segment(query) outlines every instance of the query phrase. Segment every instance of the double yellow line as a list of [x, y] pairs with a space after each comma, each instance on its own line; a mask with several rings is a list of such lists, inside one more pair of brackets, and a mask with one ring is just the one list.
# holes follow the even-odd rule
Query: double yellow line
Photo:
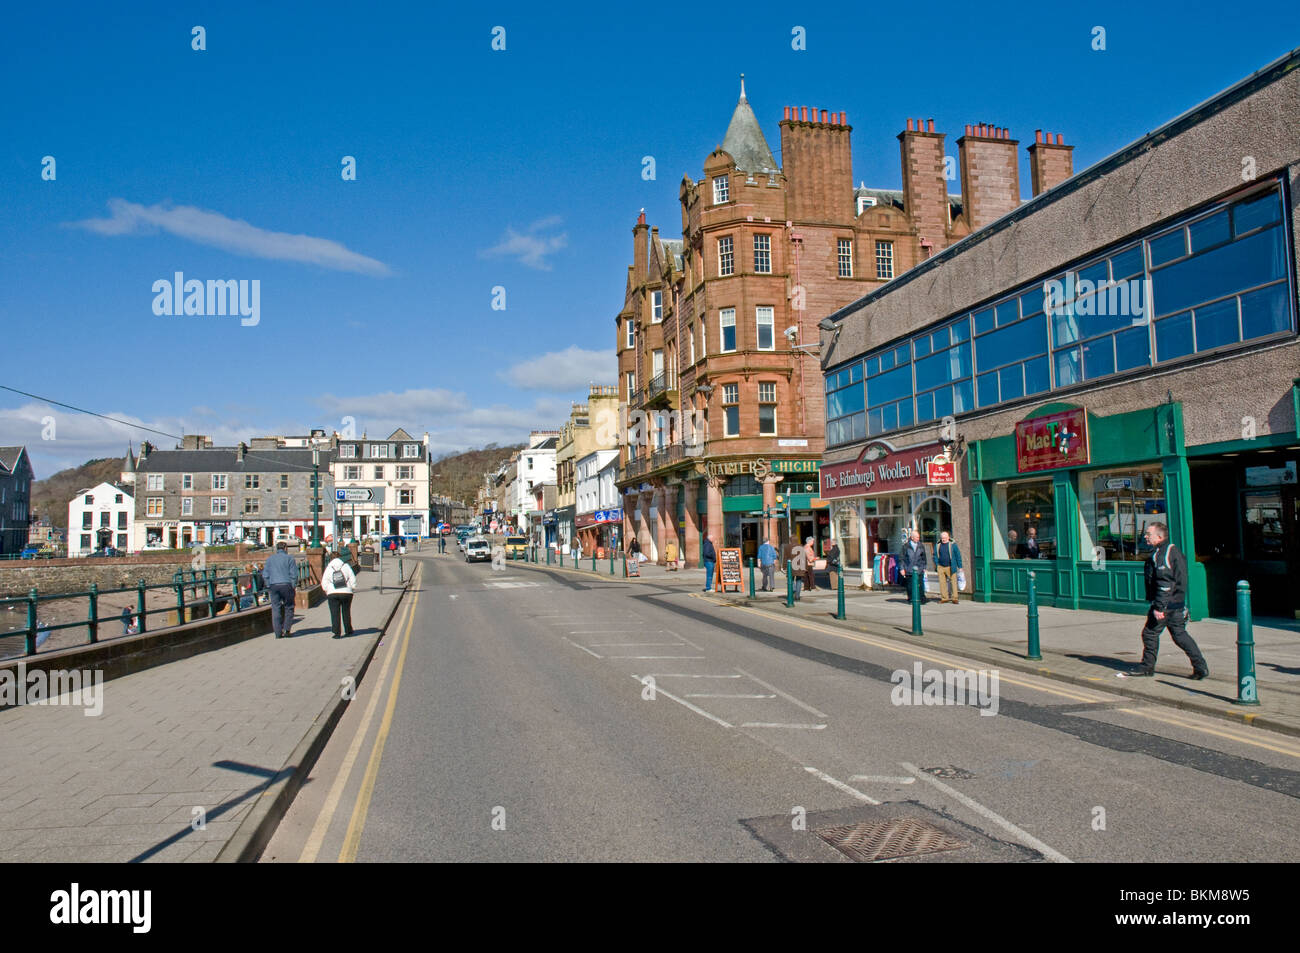
[[[412, 582], [413, 597], [408, 607], [404, 627], [400, 621], [395, 629], [400, 632], [401, 652], [390, 652], [381, 669], [375, 691], [369, 701], [362, 719], [298, 862], [310, 863], [316, 860], [359, 755], [379, 700], [383, 694], [382, 688], [390, 666], [396, 657], [396, 667], [385, 710], [338, 859], [342, 864], [355, 861], [385, 744], [390, 730], [419, 597], [418, 578]], [[416, 568], [417, 577], [422, 574], [422, 564]]]

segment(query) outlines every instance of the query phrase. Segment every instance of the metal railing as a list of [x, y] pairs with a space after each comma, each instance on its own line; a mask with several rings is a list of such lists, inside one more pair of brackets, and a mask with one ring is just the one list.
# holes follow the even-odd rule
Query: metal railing
[[668, 372], [664, 372], [654, 377], [647, 386], [645, 394], [646, 400], [648, 401], [665, 392], [675, 390], [675, 383]]
[[[239, 612], [264, 604], [269, 599], [260, 571], [177, 570], [169, 583], [147, 584], [142, 578], [135, 587], [101, 589], [94, 582], [88, 591], [42, 595], [33, 587], [27, 595], [0, 599], [0, 611], [19, 605], [26, 607], [26, 626], [1, 632], [0, 639], [20, 635], [24, 635], [24, 656], [36, 655], [41, 636], [63, 630], [85, 628], [87, 644], [99, 643], [101, 636], [100, 627], [120, 623], [125, 630], [117, 635], [141, 634], [148, 631], [148, 618], [163, 613], [175, 613], [176, 621], [159, 627], [163, 629], [185, 624], [189, 613], [189, 620], [214, 617], [222, 611]], [[39, 620], [40, 606], [58, 601], [87, 599], [86, 620], [42, 625]], [[99, 615], [99, 598], [133, 592], [136, 596], [136, 610], [115, 615]], [[145, 594], [159, 590], [172, 590], [177, 595], [173, 606], [148, 608]], [[312, 581], [309, 564], [299, 561], [296, 588], [304, 588]]]

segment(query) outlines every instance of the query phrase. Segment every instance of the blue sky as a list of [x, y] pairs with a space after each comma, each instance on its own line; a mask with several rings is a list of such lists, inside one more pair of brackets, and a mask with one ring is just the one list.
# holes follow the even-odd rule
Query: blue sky
[[[209, 433], [222, 440], [340, 426], [345, 415], [373, 434], [401, 425], [447, 449], [520, 439], [531, 428], [556, 428], [590, 381], [614, 383], [613, 318], [621, 306], [633, 224], [641, 207], [665, 237], [680, 237], [677, 185], [720, 142], [737, 99], [739, 73], [774, 152], [783, 105], [845, 110], [853, 127], [854, 180], [899, 187], [897, 134], [908, 116], [934, 117], [952, 156], [965, 122], [1006, 125], [1022, 144], [1022, 189], [1028, 198], [1027, 146], [1038, 127], [1065, 134], [1079, 171], [1287, 52], [1300, 34], [1300, 12], [1277, 5], [1259, 16], [1229, 17], [1222, 4], [958, 4], [905, 8], [757, 3], [675, 14], [672, 7], [485, 4], [464, 12], [426, 4], [143, 4], [12, 6], [0, 46], [0, 310], [6, 353], [1, 384], [169, 431]], [[0, 391], [0, 444], [28, 444], [40, 477], [93, 456], [116, 454], [139, 433]], [[245, 328], [236, 316], [154, 315], [152, 283], [179, 271], [188, 278], [260, 281], [260, 322]], [[356, 181], [340, 178], [342, 157], [356, 157]], [[191, 49], [193, 26], [206, 29], [206, 51]], [[641, 179], [644, 155], [655, 156], [657, 179]], [[791, 49], [793, 27], [806, 28], [806, 51]], [[54, 156], [57, 179], [42, 180], [42, 157]], [[1106, 28], [1106, 50], [1092, 50], [1094, 26]], [[495, 286], [506, 288], [506, 310], [490, 307]], [[55, 417], [55, 440], [41, 439], [44, 416]], [[505, 51], [491, 49], [495, 26], [505, 27]]]

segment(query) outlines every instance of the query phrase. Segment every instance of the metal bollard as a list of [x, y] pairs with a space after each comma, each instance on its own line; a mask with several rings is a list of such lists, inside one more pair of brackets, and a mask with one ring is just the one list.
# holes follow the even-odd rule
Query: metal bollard
[[546, 547], [547, 565], [551, 565], [552, 559], [552, 555], [551, 550], [549, 546]]
[[615, 576], [615, 555], [612, 546], [609, 551], [610, 555], [610, 567], [609, 571], [611, 576]]
[[399, 580], [399, 584], [404, 584], [403, 565], [401, 557], [399, 555], [398, 562]]
[[592, 571], [594, 574], [597, 570], [596, 562], [597, 560], [594, 550], [593, 549], [592, 558]]
[[1251, 591], [1249, 581], [1242, 580], [1237, 583], [1238, 649], [1238, 697], [1234, 700], [1234, 704], [1253, 706], [1259, 705], [1254, 653], [1253, 626], [1251, 603]]
[[623, 577], [627, 578], [628, 574], [627, 569], [627, 557], [626, 552], [623, 557]]
[[138, 581], [137, 594], [137, 603], [138, 633], [142, 634], [147, 631], [146, 586], [146, 581], [142, 578]]
[[25, 637], [25, 651], [27, 655], [35, 654], [36, 650], [37, 630], [37, 607], [38, 599], [37, 590], [34, 586], [29, 591], [27, 599], [27, 629]]
[[793, 581], [791, 561], [787, 559], [786, 568], [787, 590], [786, 607], [792, 607], [794, 600], [794, 585]]
[[841, 620], [846, 620], [845, 603], [844, 575], [842, 569], [836, 573], [837, 577], [837, 612], [836, 619]]
[[920, 594], [920, 571], [913, 570], [909, 575], [912, 606], [912, 635], [923, 636]]
[[749, 563], [749, 599], [756, 599], [755, 582], [755, 578], [754, 574], [755, 568], [754, 560], [751, 556]]
[[1036, 574], [1033, 570], [1028, 572], [1027, 608], [1028, 652], [1026, 656], [1027, 660], [1041, 660], [1039, 633], [1038, 611], [1036, 595]]
[[98, 612], [97, 608], [98, 588], [97, 583], [92, 582], [89, 593], [88, 616], [88, 641], [91, 643], [97, 643], [97, 630]]

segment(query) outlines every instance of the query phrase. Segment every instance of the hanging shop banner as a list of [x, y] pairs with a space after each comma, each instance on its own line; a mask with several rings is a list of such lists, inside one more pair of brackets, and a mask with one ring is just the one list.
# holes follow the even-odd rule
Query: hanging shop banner
[[875, 441], [866, 446], [858, 460], [836, 464], [823, 464], [821, 471], [821, 497], [830, 499], [920, 489], [927, 486], [927, 467], [931, 459], [942, 454], [943, 446], [938, 442], [896, 450], [884, 441]]
[[956, 466], [954, 462], [946, 457], [936, 457], [927, 463], [927, 485], [931, 487], [938, 486], [954, 486], [956, 482]]
[[1016, 426], [1016, 452], [1018, 473], [1035, 472], [1089, 463], [1086, 411], [1081, 407], [1071, 410], [1019, 422]]
[[717, 581], [715, 591], [726, 592], [733, 588], [737, 592], [741, 592], [742, 584], [741, 553], [740, 548], [721, 548], [719, 552], [719, 560]]

